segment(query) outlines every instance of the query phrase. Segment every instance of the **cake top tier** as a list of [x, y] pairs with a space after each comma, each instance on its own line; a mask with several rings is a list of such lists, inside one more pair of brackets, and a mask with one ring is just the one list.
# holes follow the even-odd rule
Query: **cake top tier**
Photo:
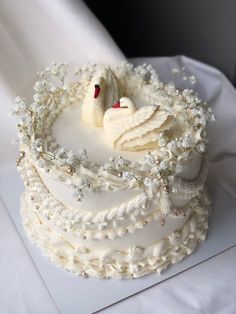
[[[19, 97], [16, 98], [16, 106], [13, 113], [21, 117], [18, 124], [20, 144], [23, 151], [18, 159], [18, 164], [25, 154], [38, 167], [50, 176], [79, 187], [79, 191], [90, 188], [95, 189], [143, 188], [152, 191], [162, 182], [178, 174], [181, 170], [181, 164], [193, 154], [204, 154], [207, 141], [207, 135], [206, 128], [209, 120], [214, 119], [212, 112], [192, 90], [186, 89], [182, 91], [177, 90], [173, 83], [164, 84], [158, 80], [158, 76], [152, 67], [145, 65], [134, 67], [128, 63], [124, 63], [117, 67], [90, 65], [78, 69], [73, 75], [66, 64], [54, 63], [39, 74], [40, 80], [35, 83], [34, 88], [35, 92], [32, 104]], [[98, 128], [98, 136], [103, 137], [105, 146], [111, 155], [103, 162], [89, 155], [83, 145], [87, 140], [80, 142], [80, 137], [84, 139], [84, 134], [75, 134], [77, 145], [64, 141], [62, 147], [52, 131], [60, 118], [60, 114], [69, 107], [76, 108], [78, 124], [82, 126], [84, 132]]]

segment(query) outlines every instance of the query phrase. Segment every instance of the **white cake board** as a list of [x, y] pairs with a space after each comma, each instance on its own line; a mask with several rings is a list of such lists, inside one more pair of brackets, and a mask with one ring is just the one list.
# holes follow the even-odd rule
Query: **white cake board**
[[235, 226], [236, 218], [236, 201], [219, 186], [209, 179], [210, 192], [214, 197], [214, 209], [210, 224], [210, 230], [206, 241], [200, 244], [194, 253], [180, 263], [172, 266], [161, 275], [153, 274], [139, 279], [131, 280], [110, 280], [77, 277], [70, 273], [58, 268], [51, 263], [43, 256], [38, 248], [31, 245], [23, 230], [21, 223], [19, 210], [20, 206], [20, 196], [24, 189], [23, 184], [15, 169], [1, 173], [0, 179], [0, 193], [2, 200], [12, 219], [26, 248], [31, 256], [34, 263], [60, 312], [61, 313], [80, 314], [96, 312], [106, 307], [163, 281], [210, 258], [231, 247], [236, 245], [236, 230]]

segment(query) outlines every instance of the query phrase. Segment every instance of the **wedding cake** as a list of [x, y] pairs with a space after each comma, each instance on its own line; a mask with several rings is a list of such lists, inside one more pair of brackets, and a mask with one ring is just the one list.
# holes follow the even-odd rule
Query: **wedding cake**
[[152, 66], [146, 65], [135, 67], [127, 62], [117, 66], [88, 65], [78, 69], [73, 74], [64, 63], [55, 63], [38, 73], [40, 79], [34, 85], [35, 92], [32, 103], [27, 103], [25, 99], [17, 97], [13, 113], [20, 116], [17, 126], [19, 131], [20, 149], [16, 164], [26, 187], [21, 199], [21, 214], [24, 227], [31, 240], [56, 264], [78, 275], [105, 278], [135, 278], [155, 272], [159, 273], [170, 265], [178, 262], [194, 251], [198, 242], [204, 240], [207, 234], [210, 203], [205, 187], [207, 168], [206, 147], [208, 122], [214, 118], [212, 112], [192, 90], [186, 89], [182, 91], [176, 89], [173, 83], [162, 84]]

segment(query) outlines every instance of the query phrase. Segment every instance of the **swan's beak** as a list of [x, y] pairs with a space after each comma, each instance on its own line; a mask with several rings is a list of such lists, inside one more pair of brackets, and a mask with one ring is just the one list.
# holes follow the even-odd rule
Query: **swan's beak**
[[112, 108], [116, 108], [114, 109], [120, 108], [120, 102], [119, 101], [113, 105]]
[[101, 89], [99, 85], [97, 84], [93, 87], [95, 87], [94, 94], [94, 98], [97, 98], [99, 94]]

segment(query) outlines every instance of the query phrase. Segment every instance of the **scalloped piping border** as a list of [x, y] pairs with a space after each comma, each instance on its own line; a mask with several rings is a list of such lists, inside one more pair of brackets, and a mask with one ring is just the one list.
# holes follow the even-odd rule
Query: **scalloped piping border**
[[88, 276], [102, 278], [137, 278], [155, 272], [159, 273], [172, 264], [178, 263], [185, 257], [192, 253], [200, 241], [205, 240], [208, 228], [208, 219], [211, 209], [208, 194], [204, 191], [201, 195], [201, 205], [194, 208], [192, 214], [182, 229], [174, 232], [166, 238], [153, 245], [145, 248], [139, 247], [130, 247], [127, 251], [109, 250], [91, 250], [85, 247], [75, 247], [60, 235], [53, 231], [46, 225], [42, 223], [38, 216], [36, 211], [31, 209], [31, 204], [27, 204], [27, 196], [26, 192], [22, 195], [21, 202], [21, 209], [22, 221], [27, 234], [33, 243], [40, 248], [45, 255], [54, 263], [58, 266], [77, 275]]

